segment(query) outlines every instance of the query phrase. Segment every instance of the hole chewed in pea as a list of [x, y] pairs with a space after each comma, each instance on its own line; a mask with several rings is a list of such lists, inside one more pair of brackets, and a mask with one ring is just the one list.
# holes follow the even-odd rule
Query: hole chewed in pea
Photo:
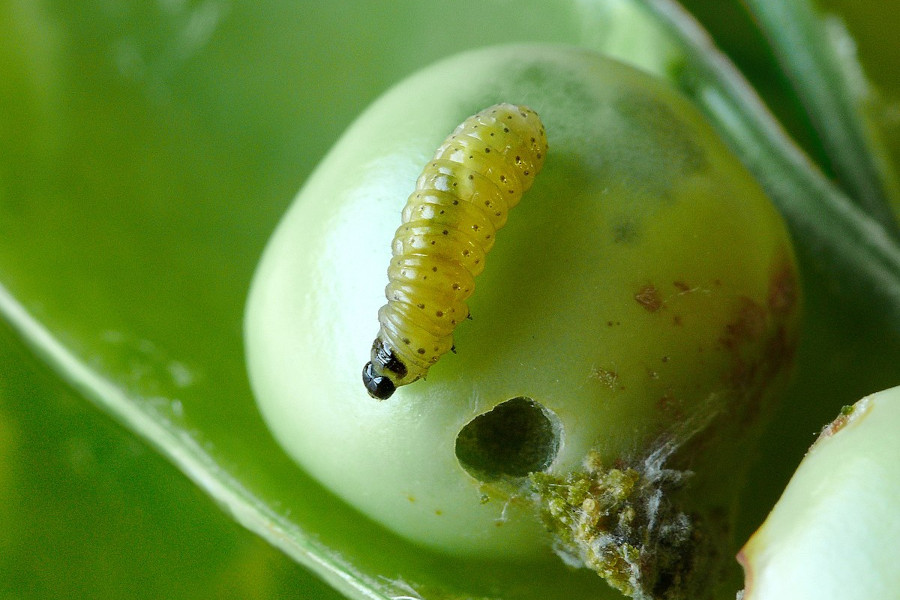
[[560, 447], [561, 426], [556, 416], [542, 405], [527, 397], [516, 397], [499, 404], [491, 410], [474, 418], [462, 428], [456, 439], [455, 453], [460, 464], [471, 476], [483, 481], [493, 481], [505, 478], [521, 478], [545, 469], [554, 461]]

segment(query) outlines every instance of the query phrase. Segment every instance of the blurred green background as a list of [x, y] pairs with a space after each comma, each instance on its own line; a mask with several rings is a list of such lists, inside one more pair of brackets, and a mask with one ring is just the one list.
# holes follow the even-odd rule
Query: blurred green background
[[235, 598], [256, 599], [287, 598], [341, 598], [321, 581], [227, 517], [211, 500], [161, 457], [64, 386], [19, 348], [5, 331], [0, 337], [0, 502], [0, 598], [184, 598]]
[[[115, 1], [0, 0], [0, 284], [68, 348], [168, 430], [187, 437], [265, 499], [311, 497], [309, 514], [284, 514], [302, 523], [340, 522], [346, 531], [323, 541], [350, 550], [373, 526], [328, 512], [329, 496], [299, 475], [273, 444], [252, 403], [243, 367], [240, 323], [247, 286], [266, 239], [307, 175], [349, 122], [384, 89], [414, 69], [458, 49], [503, 40], [583, 41], [592, 35], [571, 2], [518, 6], [505, 2], [465, 3], [465, 7], [409, 1], [383, 9], [374, 3], [196, 0]], [[242, 527], [152, 447], [108, 417], [33, 356], [10, 326], [0, 324], [0, 598], [340, 598], [316, 577]], [[753, 81], [782, 120], [813, 157], [823, 154], [752, 22], [737, 1], [697, 0], [687, 3]], [[894, 41], [897, 20], [890, 2], [829, 0], [827, 7], [841, 14], [858, 41], [861, 60], [885, 99], [872, 112], [896, 156], [900, 156], [900, 57]], [[415, 549], [400, 549], [395, 561], [414, 560]], [[499, 40], [490, 24], [511, 23]], [[378, 549], [390, 552], [390, 538]]]

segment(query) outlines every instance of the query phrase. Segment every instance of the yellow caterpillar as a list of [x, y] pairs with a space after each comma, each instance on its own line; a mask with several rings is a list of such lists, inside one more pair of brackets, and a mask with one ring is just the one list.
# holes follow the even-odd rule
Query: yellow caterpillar
[[363, 369], [363, 382], [372, 398], [387, 399], [399, 387], [423, 377], [434, 363], [453, 346], [453, 330], [469, 315], [466, 301], [474, 290], [474, 277], [483, 270], [485, 255], [494, 244], [496, 231], [505, 224], [509, 209], [517, 204], [542, 167], [548, 149], [544, 127], [536, 112], [527, 107], [503, 103], [489, 107], [465, 120], [441, 145], [418, 179], [402, 213], [402, 222], [392, 242], [393, 256], [388, 269], [389, 282], [385, 291], [387, 302], [378, 312], [380, 329], [371, 349], [371, 359]]

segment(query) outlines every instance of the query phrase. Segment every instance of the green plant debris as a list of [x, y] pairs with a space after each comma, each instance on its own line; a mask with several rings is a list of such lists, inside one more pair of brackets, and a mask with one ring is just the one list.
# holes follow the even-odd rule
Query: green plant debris
[[676, 600], [701, 598], [710, 574], [714, 549], [702, 533], [701, 516], [683, 512], [673, 500], [673, 493], [683, 486], [690, 473], [663, 468], [662, 462], [669, 456], [668, 452], [653, 453], [645, 460], [628, 465], [606, 466], [595, 451], [585, 458], [583, 471], [560, 476], [544, 473], [532, 473], [531, 480], [540, 501], [542, 518], [555, 538], [557, 553], [569, 564], [593, 569], [614, 588], [638, 600]]

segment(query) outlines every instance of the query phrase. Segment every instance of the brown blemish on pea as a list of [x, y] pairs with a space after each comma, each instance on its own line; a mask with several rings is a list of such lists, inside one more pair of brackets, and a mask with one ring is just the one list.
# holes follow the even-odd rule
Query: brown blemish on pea
[[868, 399], [863, 399], [855, 404], [843, 406], [838, 417], [824, 428], [820, 433], [813, 445], [813, 448], [824, 439], [832, 436], [843, 428], [852, 421], [862, 417], [871, 410], [872, 404]]
[[767, 313], [764, 307], [748, 297], [740, 297], [736, 317], [725, 326], [725, 332], [720, 341], [725, 348], [732, 350], [743, 344], [758, 340], [765, 330], [767, 325]]
[[756, 422], [768, 411], [766, 405], [770, 400], [764, 393], [770, 381], [786, 371], [788, 366], [793, 362], [796, 349], [796, 339], [792, 332], [791, 322], [799, 304], [799, 290], [797, 286], [796, 272], [792, 261], [783, 257], [776, 262], [769, 279], [769, 285], [765, 297], [758, 301], [745, 297], [740, 298], [719, 340], [719, 347], [731, 356], [731, 365], [725, 379], [732, 390], [743, 395], [746, 399], [740, 414], [734, 415], [735, 421], [746, 427]]
[[792, 264], [788, 263], [784, 263], [773, 272], [770, 281], [768, 293], [768, 305], [771, 311], [777, 315], [786, 315], [792, 313], [797, 303], [798, 297], [798, 291], [795, 271]]
[[[770, 356], [770, 351], [766, 348], [771, 342], [771, 336], [776, 332], [766, 331], [770, 328], [768, 312], [764, 306], [747, 297], [741, 297], [734, 312], [734, 316], [725, 326], [723, 334], [719, 340], [720, 347], [731, 355], [731, 366], [726, 378], [731, 388], [737, 390], [753, 390], [758, 387], [760, 376], [768, 365], [774, 365], [776, 370], [780, 361], [778, 356]], [[769, 336], [764, 341], [762, 354], [758, 356], [753, 354], [747, 355], [747, 350], [752, 348], [764, 336]]]
[[658, 311], [664, 306], [664, 302], [657, 288], [654, 285], [650, 284], [641, 288], [634, 296], [635, 300], [644, 308], [649, 312], [654, 313]]

